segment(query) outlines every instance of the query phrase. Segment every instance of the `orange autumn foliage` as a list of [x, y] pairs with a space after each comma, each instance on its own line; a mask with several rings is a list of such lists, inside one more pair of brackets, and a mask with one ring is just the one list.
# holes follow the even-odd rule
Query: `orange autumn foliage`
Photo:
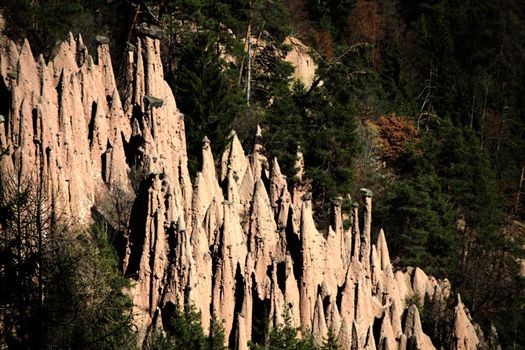
[[330, 33], [326, 30], [316, 31], [314, 35], [315, 45], [317, 49], [324, 57], [328, 62], [331, 62], [333, 58], [333, 39]]
[[379, 51], [377, 48], [380, 40], [382, 40], [384, 36], [384, 18], [380, 13], [377, 1], [363, 0], [357, 0], [355, 7], [347, 18], [347, 26], [344, 35], [349, 44], [354, 44], [362, 42], [368, 43], [372, 45], [371, 59], [374, 64], [378, 63], [379, 57]]
[[490, 138], [501, 138], [507, 135], [509, 131], [509, 126], [501, 114], [496, 111], [491, 109], [487, 109], [485, 113], [485, 124], [483, 128], [486, 135]]
[[380, 142], [382, 147], [381, 152], [381, 158], [387, 162], [395, 160], [403, 153], [408, 143], [411, 142], [417, 143], [419, 138], [419, 134], [414, 122], [406, 118], [393, 114], [379, 117], [376, 123], [375, 123], [379, 129]]
[[306, 44], [313, 47], [323, 58], [329, 62], [331, 62], [333, 58], [334, 44], [334, 40], [329, 31], [315, 28], [309, 18], [308, 10], [304, 0], [285, 0], [284, 3], [290, 16], [289, 19], [289, 25], [293, 28], [294, 32], [293, 36], [296, 36]]

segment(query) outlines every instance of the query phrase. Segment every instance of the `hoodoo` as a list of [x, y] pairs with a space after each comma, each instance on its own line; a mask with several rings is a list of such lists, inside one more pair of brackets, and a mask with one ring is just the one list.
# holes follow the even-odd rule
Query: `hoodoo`
[[[89, 54], [80, 37], [70, 35], [47, 64], [42, 57], [35, 59], [26, 40], [21, 48], [12, 43], [1, 54], [0, 72], [4, 88], [12, 95], [9, 113], [0, 125], [0, 144], [7, 154], [1, 158], [1, 170], [6, 173], [18, 171], [42, 180], [56, 211], [89, 224], [93, 209], [105, 214], [98, 202], [105, 196], [111, 196], [117, 188], [135, 196], [123, 257], [123, 272], [135, 281], [130, 292], [134, 304], [133, 321], [142, 336], [164, 319], [177, 303], [186, 299], [200, 310], [204, 329], [208, 328], [213, 315], [222, 322], [230, 348], [246, 349], [253, 332], [253, 320], [264, 317], [262, 309], [267, 310], [267, 321], [269, 327], [284, 323], [285, 309], [292, 324], [310, 329], [318, 342], [323, 342], [330, 329], [344, 349], [434, 349], [431, 339], [423, 332], [418, 309], [409, 301], [447, 299], [450, 294], [450, 282], [429, 277], [419, 268], [395, 271], [390, 259], [387, 243], [388, 232], [380, 231], [376, 242], [372, 241], [373, 197], [371, 191], [362, 188], [362, 198], [355, 201], [351, 213], [344, 213], [339, 199], [334, 200], [330, 227], [326, 236], [316, 228], [308, 185], [290, 191], [276, 159], [266, 160], [259, 129], [253, 153], [247, 156], [234, 132], [220, 162], [220, 170], [217, 174], [209, 140], [202, 141], [202, 168], [192, 185], [188, 172], [184, 120], [176, 105], [173, 93], [164, 79], [158, 39], [142, 35], [127, 53], [127, 90], [122, 97], [117, 90], [107, 42], [99, 41], [95, 58]], [[479, 341], [475, 330], [458, 297], [452, 334], [457, 349], [475, 349]], [[349, 229], [343, 225], [343, 214], [350, 218]]]

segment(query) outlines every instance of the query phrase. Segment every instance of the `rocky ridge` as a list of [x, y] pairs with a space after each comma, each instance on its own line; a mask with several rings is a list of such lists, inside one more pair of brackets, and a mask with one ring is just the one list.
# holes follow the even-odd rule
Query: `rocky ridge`
[[[418, 308], [408, 302], [415, 296], [432, 302], [450, 297], [449, 281], [428, 277], [419, 267], [395, 272], [390, 259], [385, 234], [380, 230], [376, 243], [371, 241], [372, 197], [370, 192], [363, 191], [360, 205], [355, 204], [349, 216], [350, 226], [345, 229], [340, 199], [333, 200], [331, 224], [326, 236], [317, 230], [313, 218], [311, 196], [302, 189], [289, 189], [276, 159], [267, 160], [262, 149], [260, 130], [253, 150], [247, 156], [234, 132], [220, 162], [220, 173], [216, 170], [209, 140], [204, 139], [202, 145], [202, 168], [192, 184], [188, 174], [184, 119], [163, 76], [159, 40], [142, 34], [127, 50], [126, 90], [122, 97], [118, 91], [106, 41], [100, 40], [95, 58], [89, 54], [80, 37], [71, 36], [59, 45], [53, 58], [47, 63], [42, 56], [35, 59], [27, 40], [20, 48], [10, 41], [0, 54], [0, 94], [5, 122], [0, 123], [0, 145], [6, 154], [0, 163], [2, 174], [14, 174], [19, 171], [36, 180], [42, 180], [55, 211], [85, 223], [90, 221], [103, 199], [114, 194], [115, 187], [131, 194], [136, 187], [122, 258], [125, 274], [136, 281], [131, 291], [135, 327], [143, 334], [153, 327], [161, 327], [179, 301], [186, 298], [202, 312], [202, 325], [207, 328], [213, 315], [223, 322], [228, 345], [236, 349], [247, 349], [246, 341], [253, 337], [253, 321], [267, 314], [269, 327], [284, 323], [285, 312], [289, 314], [291, 324], [311, 329], [317, 341], [321, 343], [331, 329], [344, 349], [434, 349], [431, 339], [423, 332]], [[451, 337], [456, 349], [475, 349], [480, 341], [459, 297]], [[133, 183], [132, 172], [138, 172], [139, 184]]]

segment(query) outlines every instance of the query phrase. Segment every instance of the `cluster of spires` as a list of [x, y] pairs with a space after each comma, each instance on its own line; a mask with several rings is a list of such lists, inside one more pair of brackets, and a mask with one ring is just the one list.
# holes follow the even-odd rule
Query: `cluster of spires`
[[[192, 185], [188, 171], [183, 117], [177, 109], [173, 95], [163, 76], [159, 39], [141, 35], [127, 50], [126, 87], [122, 99], [117, 89], [107, 42], [98, 42], [96, 60], [91, 57], [81, 39], [71, 36], [58, 46], [54, 58], [46, 63], [41, 55], [36, 61], [26, 40], [20, 49], [11, 41], [0, 53], [0, 96], [10, 96], [9, 110], [0, 126], [0, 145], [8, 156], [0, 158], [2, 173], [22, 172], [43, 181], [54, 209], [82, 223], [90, 222], [92, 211], [117, 188], [131, 193], [129, 174], [132, 167], [141, 168], [143, 180], [132, 206], [123, 257], [125, 274], [136, 280], [130, 293], [134, 303], [134, 324], [143, 336], [154, 327], [161, 327], [175, 306], [185, 298], [200, 310], [204, 329], [209, 326], [212, 314], [223, 323], [228, 347], [247, 350], [247, 341], [253, 337], [253, 322], [267, 312], [269, 328], [283, 323], [285, 311], [289, 313], [291, 325], [310, 329], [318, 342], [322, 342], [331, 329], [344, 349], [434, 349], [430, 338], [423, 333], [417, 307], [405, 304], [414, 295], [430, 301], [444, 300], [450, 296], [450, 283], [427, 276], [420, 268], [393, 271], [384, 232], [380, 230], [376, 244], [371, 242], [372, 195], [365, 191], [360, 206], [354, 204], [351, 213], [343, 213], [339, 200], [333, 201], [331, 224], [326, 236], [317, 230], [312, 214], [312, 202], [305, 187], [298, 186], [290, 190], [275, 158], [270, 161], [264, 155], [259, 128], [254, 149], [247, 157], [235, 133], [220, 160], [220, 174], [216, 170], [209, 140], [203, 140], [201, 169]], [[458, 297], [451, 339], [458, 349], [474, 349], [479, 341]], [[344, 215], [350, 219], [350, 229], [343, 228]], [[161, 102], [151, 107], [151, 99]], [[363, 218], [360, 226], [359, 206]], [[299, 179], [303, 172], [299, 165]]]

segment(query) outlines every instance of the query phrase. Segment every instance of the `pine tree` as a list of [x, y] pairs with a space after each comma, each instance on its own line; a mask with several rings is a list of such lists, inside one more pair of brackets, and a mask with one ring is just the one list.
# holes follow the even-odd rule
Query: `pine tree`
[[66, 225], [50, 205], [43, 190], [42, 181], [33, 181], [24, 176], [19, 168], [18, 176], [13, 177], [9, 174], [0, 174], [0, 206], [2, 213], [0, 227], [1, 236], [0, 247], [0, 281], [0, 316], [3, 326], [0, 332], [0, 341], [12, 348], [44, 349], [61, 347], [66, 348], [109, 349], [116, 347], [124, 349], [134, 347], [135, 342], [131, 327], [131, 300], [123, 294], [123, 288], [129, 288], [129, 280], [125, 279], [120, 271], [117, 257], [107, 238], [107, 232], [96, 225], [87, 230], [73, 229], [73, 225]]
[[224, 343], [225, 345], [225, 338], [224, 329], [222, 325], [215, 315], [213, 315], [210, 324], [210, 329], [208, 339], [208, 345], [207, 349], [212, 350], [224, 350], [225, 348]]
[[296, 172], [295, 166], [296, 154], [298, 147], [304, 143], [304, 137], [303, 120], [297, 102], [297, 97], [305, 94], [302, 86], [295, 85], [294, 90], [289, 90], [292, 84], [291, 77], [292, 69], [289, 64], [282, 62], [282, 73], [278, 75], [272, 91], [273, 98], [273, 102], [266, 110], [264, 122], [265, 130], [264, 139], [270, 154], [278, 159], [282, 171], [292, 182]]
[[186, 134], [190, 164], [189, 162], [190, 171], [193, 175], [200, 168], [199, 163], [201, 151], [201, 141], [206, 136], [210, 139], [215, 153], [220, 154], [225, 146], [231, 128], [231, 124], [243, 105], [242, 98], [235, 86], [232, 86], [225, 70], [225, 61], [215, 52], [216, 39], [211, 32], [197, 32], [190, 35], [191, 39], [186, 42], [180, 55], [181, 59], [174, 74], [172, 84], [179, 108], [185, 114]]
[[330, 329], [326, 338], [321, 348], [319, 349], [324, 350], [342, 350], [340, 345], [337, 342], [337, 336], [334, 334], [332, 329]]
[[249, 341], [249, 347], [254, 350], [277, 350], [281, 349], [292, 350], [316, 350], [318, 349], [313, 336], [310, 331], [302, 328], [298, 329], [292, 325], [290, 310], [286, 308], [283, 315], [285, 323], [278, 325], [270, 331], [266, 344], [257, 344]]
[[185, 302], [181, 310], [181, 306], [177, 303], [171, 322], [167, 329], [169, 333], [169, 340], [177, 350], [202, 350], [207, 349], [207, 340], [200, 322], [201, 318], [200, 313], [194, 305]]
[[[355, 89], [359, 86], [360, 76], [363, 72], [358, 67], [355, 57], [347, 51], [342, 54], [340, 60], [319, 68], [319, 77], [309, 90], [300, 101], [300, 105], [304, 126], [305, 137], [304, 152], [307, 177], [312, 180], [312, 195], [319, 209], [316, 213], [318, 223], [322, 226], [326, 226], [329, 202], [332, 198], [353, 192], [353, 170], [354, 160], [359, 151], [359, 136], [357, 132], [357, 120], [355, 100]], [[323, 84], [318, 84], [322, 78]]]

